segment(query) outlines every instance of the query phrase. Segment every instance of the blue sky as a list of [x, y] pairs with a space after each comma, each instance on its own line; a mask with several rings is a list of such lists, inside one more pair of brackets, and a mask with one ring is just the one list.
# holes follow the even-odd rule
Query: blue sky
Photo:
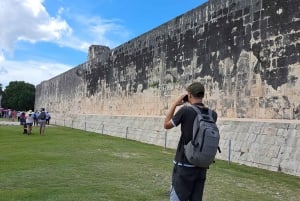
[[111, 48], [118, 46], [180, 15], [207, 2], [207, 0], [95, 0], [0, 0], [0, 82], [4, 88], [8, 85], [10, 81], [24, 81], [36, 85], [45, 80], [47, 80], [68, 70], [86, 61], [88, 53], [88, 47], [93, 44], [100, 45], [105, 45]]

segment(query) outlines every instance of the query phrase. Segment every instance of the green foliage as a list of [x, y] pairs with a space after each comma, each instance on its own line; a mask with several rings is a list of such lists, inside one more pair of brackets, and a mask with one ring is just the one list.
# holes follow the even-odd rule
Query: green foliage
[[[33, 127], [33, 135], [29, 136], [22, 134], [23, 128], [19, 126], [6, 126], [0, 125], [0, 201], [72, 201], [149, 201], [169, 201], [169, 191], [171, 182], [172, 162], [175, 151], [170, 149], [129, 140], [62, 127], [47, 126], [45, 136], [39, 136], [37, 127]], [[253, 168], [232, 163], [231, 165], [224, 161], [218, 161], [210, 167], [208, 172], [204, 195], [204, 200], [209, 201], [254, 201], [258, 200], [269, 201], [281, 201], [285, 200], [294, 201], [299, 200], [300, 194], [300, 181], [299, 177]]]
[[156, 81], [150, 84], [149, 85], [150, 88], [158, 88], [159, 86], [159, 81]]
[[9, 84], [5, 89], [3, 93], [2, 104], [3, 108], [9, 108], [17, 110], [21, 110], [26, 111], [34, 108], [35, 96], [35, 86], [31, 84], [27, 83], [23, 81], [14, 81], [9, 83]]
[[3, 92], [2, 85], [0, 82], [0, 96], [1, 96]]

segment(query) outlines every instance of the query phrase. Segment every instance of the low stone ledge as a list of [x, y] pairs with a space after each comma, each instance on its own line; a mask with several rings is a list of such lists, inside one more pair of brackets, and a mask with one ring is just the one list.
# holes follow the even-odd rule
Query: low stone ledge
[[[242, 119], [218, 119], [218, 125], [221, 133], [220, 146], [222, 153], [217, 153], [217, 158], [223, 160], [229, 160], [233, 162], [275, 171], [280, 171], [289, 174], [300, 176], [300, 133], [299, 128], [300, 122], [296, 121], [292, 121], [289, 123], [285, 121], [281, 122], [272, 120], [263, 122], [259, 121]], [[64, 117], [58, 114], [52, 118], [59, 125], [72, 126], [81, 129], [114, 136], [118, 137], [131, 139], [168, 148], [176, 149], [180, 135], [180, 126], [170, 130], [164, 130], [163, 125], [164, 117], [159, 116], [155, 117], [133, 116], [86, 115], [72, 115], [72, 118], [64, 119]]]

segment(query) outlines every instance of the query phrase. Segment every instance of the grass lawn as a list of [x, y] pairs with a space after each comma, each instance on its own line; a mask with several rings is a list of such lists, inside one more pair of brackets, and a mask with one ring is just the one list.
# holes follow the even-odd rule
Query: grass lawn
[[[139, 142], [62, 127], [50, 126], [46, 128], [45, 136], [39, 136], [37, 127], [33, 127], [33, 134], [29, 136], [22, 134], [23, 128], [19, 126], [6, 126], [0, 125], [0, 201], [135, 201], [168, 201], [173, 157], [176, 150], [145, 144]], [[261, 201], [300, 201], [300, 178], [288, 175], [235, 164], [228, 165], [226, 161], [217, 161], [209, 170], [205, 190], [204, 201], [246, 201], [250, 200]]]

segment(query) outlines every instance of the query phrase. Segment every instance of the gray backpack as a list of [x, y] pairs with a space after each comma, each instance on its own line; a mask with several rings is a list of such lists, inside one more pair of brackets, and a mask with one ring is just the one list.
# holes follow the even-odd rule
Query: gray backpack
[[218, 128], [215, 121], [212, 116], [212, 110], [207, 108], [208, 110], [208, 114], [203, 114], [197, 106], [191, 104], [191, 106], [197, 113], [193, 125], [193, 139], [186, 145], [184, 147], [185, 156], [190, 163], [198, 167], [208, 167], [214, 162], [215, 156], [218, 149], [220, 152], [219, 145], [219, 141], [220, 137]]
[[39, 119], [44, 120], [46, 120], [46, 114], [43, 110], [39, 115]]

